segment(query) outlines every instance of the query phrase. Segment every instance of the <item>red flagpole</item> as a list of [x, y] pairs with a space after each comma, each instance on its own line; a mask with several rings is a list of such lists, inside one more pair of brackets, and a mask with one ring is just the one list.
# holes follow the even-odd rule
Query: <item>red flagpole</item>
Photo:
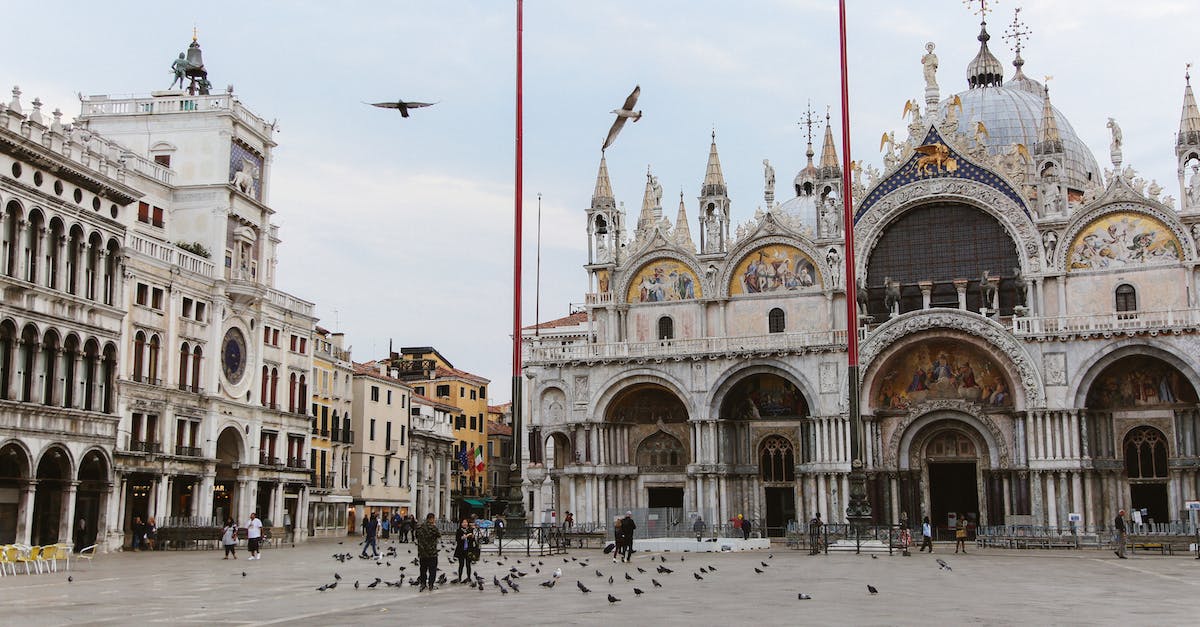
[[[515, 146], [514, 233], [514, 259], [511, 399], [513, 420], [512, 457], [508, 479], [508, 489], [506, 518], [508, 529], [521, 528], [525, 523], [524, 498], [521, 492], [522, 424], [522, 353], [521, 336], [522, 227], [523, 161], [523, 0], [517, 0], [516, 93]], [[500, 493], [497, 485], [496, 493]]]

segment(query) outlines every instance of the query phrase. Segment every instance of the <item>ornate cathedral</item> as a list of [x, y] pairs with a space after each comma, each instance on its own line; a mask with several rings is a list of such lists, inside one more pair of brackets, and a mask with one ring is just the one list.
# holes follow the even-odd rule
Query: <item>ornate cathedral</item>
[[[1186, 520], [1185, 504], [1200, 491], [1200, 309], [1196, 268], [1200, 226], [1200, 113], [1187, 80], [1176, 141], [1178, 200], [1123, 161], [1121, 126], [1111, 118], [1110, 168], [1102, 168], [1052, 101], [1051, 87], [1025, 75], [1018, 27], [1011, 72], [993, 55], [984, 21], [977, 55], [966, 65], [965, 90], [943, 97], [933, 43], [922, 58], [926, 98], [906, 103], [907, 139], [884, 134], [882, 171], [855, 162], [847, 191], [828, 119], [819, 157], [810, 132], [806, 164], [777, 198], [773, 167], [764, 161], [764, 205], [744, 224], [733, 224], [715, 133], [694, 209], [681, 196], [674, 224], [664, 212], [661, 185], [649, 172], [637, 221], [631, 225], [614, 195], [603, 156], [587, 213], [587, 305], [572, 316], [527, 328], [523, 336], [528, 391], [524, 489], [537, 516], [570, 511], [577, 522], [602, 524], [628, 508], [672, 508], [716, 522], [742, 514], [776, 530], [821, 512], [827, 522], [845, 521], [851, 463], [848, 406], [846, 297], [858, 301], [864, 458], [874, 523], [914, 523], [927, 514], [941, 528], [960, 516], [977, 525], [1102, 526], [1120, 509], [1145, 511], [1146, 523]], [[857, 285], [845, 284], [843, 193], [852, 195]], [[688, 210], [698, 212], [694, 239]]]

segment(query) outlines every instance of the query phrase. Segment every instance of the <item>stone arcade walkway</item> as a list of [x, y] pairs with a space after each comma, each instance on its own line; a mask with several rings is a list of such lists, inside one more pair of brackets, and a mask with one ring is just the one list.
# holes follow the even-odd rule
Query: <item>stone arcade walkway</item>
[[[963, 557], [941, 546], [934, 556], [915, 554], [911, 557], [836, 555], [812, 557], [780, 547], [772, 551], [719, 554], [665, 554], [672, 574], [656, 574], [657, 558], [639, 553], [628, 567], [605, 560], [598, 550], [576, 551], [569, 556], [590, 562], [585, 568], [561, 557], [542, 558], [541, 574], [535, 574], [527, 558], [507, 558], [501, 568], [491, 558], [478, 569], [488, 582], [483, 592], [449, 584], [432, 593], [418, 593], [414, 587], [354, 589], [354, 582], [398, 578], [399, 559], [388, 567], [357, 559], [342, 565], [329, 557], [336, 552], [358, 552], [352, 538], [341, 546], [330, 540], [266, 551], [260, 561], [223, 561], [218, 551], [102, 554], [91, 567], [73, 565], [71, 584], [64, 573], [0, 578], [0, 614], [5, 624], [264, 624], [347, 625], [373, 622], [458, 625], [563, 624], [607, 625], [822, 624], [1094, 624], [1183, 625], [1200, 623], [1200, 562], [1191, 556], [1139, 556], [1119, 561], [1109, 553], [1093, 551], [974, 551]], [[502, 575], [512, 565], [530, 573], [520, 581], [521, 592], [503, 595], [490, 583], [494, 574]], [[539, 586], [559, 566], [565, 574], [553, 590]], [[335, 571], [344, 577], [335, 591], [316, 592], [318, 584], [332, 582]], [[693, 572], [707, 564], [718, 567], [702, 581], [693, 579]], [[945, 558], [954, 571], [941, 571], [933, 558]], [[575, 588], [578, 579], [594, 591], [586, 596]], [[623, 600], [611, 607], [605, 597], [610, 591]], [[406, 558], [412, 545], [399, 545], [399, 554]], [[812, 595], [812, 600], [797, 601], [798, 591]], [[877, 586], [879, 595], [868, 595], [866, 584]], [[635, 585], [647, 593], [638, 599], [631, 590]], [[658, 579], [664, 587], [654, 589], [650, 577]], [[626, 571], [637, 580], [631, 583], [624, 580]]]

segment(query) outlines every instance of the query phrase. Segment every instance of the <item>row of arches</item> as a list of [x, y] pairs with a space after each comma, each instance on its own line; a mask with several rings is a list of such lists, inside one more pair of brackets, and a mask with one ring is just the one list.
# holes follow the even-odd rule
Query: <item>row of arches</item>
[[109, 498], [111, 487], [111, 466], [104, 452], [95, 448], [84, 451], [77, 464], [66, 444], [52, 443], [35, 455], [23, 442], [11, 440], [0, 445], [0, 486], [16, 497], [0, 501], [0, 543], [21, 543], [37, 545], [72, 542], [78, 547], [93, 545], [103, 524], [105, 499]]
[[122, 249], [118, 239], [95, 230], [88, 232], [79, 223], [69, 224], [59, 216], [48, 215], [39, 207], [26, 212], [18, 200], [10, 200], [5, 204], [0, 226], [0, 261], [6, 276], [112, 306], [117, 305], [116, 286], [120, 273]]
[[[308, 388], [306, 374], [289, 373], [288, 390], [288, 412], [307, 414]], [[280, 409], [277, 401], [280, 375], [278, 367], [262, 365], [260, 398], [263, 406], [273, 409]]]
[[49, 328], [42, 332], [31, 322], [19, 328], [13, 319], [0, 320], [0, 399], [73, 409], [111, 413], [115, 411], [115, 383], [117, 367], [117, 350], [115, 344], [72, 332]]

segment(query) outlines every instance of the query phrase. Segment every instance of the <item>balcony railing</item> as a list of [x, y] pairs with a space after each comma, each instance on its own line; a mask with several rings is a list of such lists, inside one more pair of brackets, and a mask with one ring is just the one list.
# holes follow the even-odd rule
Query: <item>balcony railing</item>
[[260, 452], [259, 464], [263, 466], [277, 466], [282, 465], [282, 461], [278, 458], [274, 457], [268, 452]]
[[343, 430], [341, 442], [345, 444], [354, 444], [354, 432], [351, 430]]
[[1059, 316], [1019, 317], [1012, 320], [1014, 335], [1028, 337], [1066, 335], [1095, 334], [1106, 335], [1155, 331], [1167, 331], [1190, 328], [1200, 327], [1200, 309], [1179, 309], [1173, 310], [1116, 312], [1105, 314], [1090, 314]]
[[327, 489], [332, 489], [336, 487], [336, 473], [320, 475], [315, 471], [310, 470], [309, 475], [309, 485], [314, 488]]
[[157, 442], [152, 442], [137, 440], [131, 438], [128, 443], [127, 450], [131, 452], [152, 453], [161, 453], [161, 444]]
[[202, 390], [199, 385], [190, 384], [182, 383], [182, 382], [178, 384], [178, 389], [182, 391], [189, 391], [194, 393], [198, 393]]
[[324, 428], [320, 430], [320, 436], [324, 438], [329, 438], [330, 436], [330, 431], [331, 430]]
[[288, 468], [306, 468], [307, 466], [303, 457], [289, 457], [286, 464]]
[[331, 432], [330, 439], [334, 441], [340, 441], [341, 432], [339, 428], [334, 427]]
[[200, 447], [176, 445], [175, 450], [175, 455], [179, 456], [196, 457], [202, 456]]
[[844, 345], [846, 341], [846, 330], [768, 334], [755, 336], [677, 339], [635, 343], [627, 342], [596, 344], [581, 344], [562, 346], [535, 346], [526, 348], [526, 360], [532, 362], [544, 362], [677, 356], [705, 354], [732, 354], [762, 351], [784, 351], [802, 349], [818, 346], [831, 346]]

